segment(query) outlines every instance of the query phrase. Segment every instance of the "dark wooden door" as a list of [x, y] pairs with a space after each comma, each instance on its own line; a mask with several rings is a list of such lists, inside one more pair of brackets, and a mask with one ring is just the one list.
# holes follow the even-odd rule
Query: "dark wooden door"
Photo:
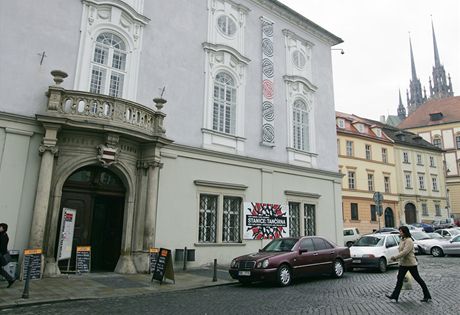
[[416, 211], [415, 207], [412, 203], [408, 203], [405, 207], [405, 216], [406, 224], [410, 224], [415, 223], [417, 222], [416, 217]]

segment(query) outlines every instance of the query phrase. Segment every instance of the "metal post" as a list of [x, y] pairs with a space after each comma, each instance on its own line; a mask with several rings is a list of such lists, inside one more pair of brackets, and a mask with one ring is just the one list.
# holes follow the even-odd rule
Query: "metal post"
[[184, 247], [183, 263], [183, 270], [186, 270], [187, 266], [186, 268], [187, 256], [187, 247]]
[[211, 281], [216, 282], [217, 280], [217, 259], [214, 259], [213, 272], [213, 280]]
[[28, 257], [28, 268], [27, 268], [25, 284], [24, 289], [22, 296], [22, 298], [26, 299], [29, 298], [29, 288], [30, 276], [32, 265], [32, 258], [30, 257]]

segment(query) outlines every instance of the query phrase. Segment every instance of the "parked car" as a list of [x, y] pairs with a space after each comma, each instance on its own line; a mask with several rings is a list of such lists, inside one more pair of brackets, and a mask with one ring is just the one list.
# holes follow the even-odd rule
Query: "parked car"
[[286, 286], [290, 284], [293, 278], [301, 277], [311, 274], [327, 273], [337, 278], [342, 277], [346, 269], [350, 268], [351, 262], [350, 251], [348, 247], [344, 247], [338, 246], [324, 238], [319, 236], [308, 236], [300, 238], [281, 238], [273, 240], [257, 253], [248, 254], [235, 258], [231, 263], [229, 271], [231, 277], [238, 280], [242, 283], [246, 284], [257, 281], [276, 281], [281, 286]]
[[435, 234], [436, 233], [440, 234], [443, 238], [448, 239], [449, 239], [455, 235], [456, 235], [460, 234], [460, 230], [454, 228], [451, 228], [447, 229], [441, 229], [435, 230]]
[[389, 227], [385, 227], [383, 228], [382, 228], [373, 232], [375, 234], [382, 233], [399, 234], [399, 230], [395, 228]]
[[431, 237], [429, 238], [436, 239], [444, 239], [439, 233], [431, 232], [430, 233], [426, 233]]
[[399, 252], [398, 247], [399, 241], [399, 237], [396, 235], [388, 233], [381, 233], [379, 234], [372, 234], [363, 236], [350, 247], [350, 252], [352, 259], [352, 268], [366, 268], [377, 269], [381, 272], [386, 272], [388, 265], [397, 265], [398, 261], [391, 261], [390, 258], [397, 255]]
[[448, 255], [460, 255], [460, 234], [454, 236], [449, 240], [441, 241], [443, 242], [438, 245], [433, 247], [431, 252], [434, 257], [441, 257], [447, 254]]
[[[431, 238], [427, 233], [419, 231], [412, 231], [411, 234], [414, 240], [414, 246], [418, 246], [418, 254], [431, 254], [431, 251], [434, 246], [439, 246], [446, 241], [445, 239], [441, 237], [437, 239]], [[434, 233], [435, 235], [440, 236], [438, 233]]]
[[432, 232], [434, 232], [434, 228], [432, 224], [422, 223], [415, 223], [411, 225], [423, 229], [421, 230], [427, 233]]
[[408, 228], [411, 233], [414, 231], [423, 231], [423, 228], [419, 227], [414, 226], [416, 225], [410, 224], [404, 224], [403, 226], [409, 227]]
[[455, 225], [454, 219], [450, 218], [446, 218], [448, 219], [441, 219], [435, 220], [432, 222], [432, 226], [433, 224], [435, 230], [440, 229], [445, 229], [454, 227]]
[[361, 237], [361, 236], [358, 229], [359, 228], [353, 227], [349, 228], [345, 228], [343, 229], [344, 243], [345, 246], [349, 247], [357, 240]]

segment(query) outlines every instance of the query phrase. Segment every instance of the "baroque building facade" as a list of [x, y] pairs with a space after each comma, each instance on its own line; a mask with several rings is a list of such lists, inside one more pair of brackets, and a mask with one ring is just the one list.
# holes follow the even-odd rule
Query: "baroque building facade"
[[72, 262], [76, 245], [91, 245], [93, 269], [126, 273], [147, 272], [149, 248], [189, 249], [195, 252], [194, 266], [210, 263], [215, 258], [224, 265], [243, 252], [256, 251], [268, 241], [244, 238], [244, 205], [248, 203], [279, 204], [290, 210], [288, 231], [293, 235], [322, 235], [338, 243], [342, 242], [341, 190], [335, 142], [331, 48], [342, 40], [276, 0], [207, 0], [193, 1], [93, 0], [71, 1], [62, 6], [59, 1], [34, 2], [1, 2], [0, 17], [5, 27], [0, 30], [4, 43], [0, 58], [3, 66], [0, 75], [0, 184], [2, 220], [10, 225], [10, 246], [15, 249], [42, 248], [45, 259], [45, 275], [59, 275], [58, 245], [63, 208], [76, 210]]

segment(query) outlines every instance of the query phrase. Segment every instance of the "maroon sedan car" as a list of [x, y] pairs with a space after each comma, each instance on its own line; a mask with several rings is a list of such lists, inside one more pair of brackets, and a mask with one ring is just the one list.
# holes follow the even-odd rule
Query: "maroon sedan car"
[[346, 269], [350, 267], [352, 261], [349, 248], [338, 246], [322, 237], [316, 236], [308, 236], [299, 238], [281, 238], [273, 240], [258, 252], [238, 257], [231, 262], [229, 272], [232, 278], [236, 279], [245, 284], [257, 281], [276, 281], [282, 286], [286, 286], [290, 284], [293, 278], [305, 276], [311, 274], [326, 273], [338, 278], [342, 277]]

